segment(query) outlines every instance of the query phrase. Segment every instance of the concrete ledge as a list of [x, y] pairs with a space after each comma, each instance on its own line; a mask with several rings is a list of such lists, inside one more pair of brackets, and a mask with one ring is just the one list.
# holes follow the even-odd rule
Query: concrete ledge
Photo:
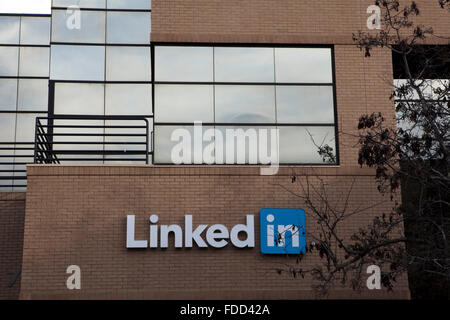
[[[172, 166], [138, 165], [37, 165], [33, 164], [27, 166], [27, 173], [28, 177], [39, 176], [134, 176], [261, 176], [260, 171], [262, 167], [258, 166]], [[294, 175], [303, 176], [375, 176], [375, 170], [370, 168], [329, 166], [325, 167], [284, 166], [283, 166], [281, 166], [276, 176], [290, 176]]]

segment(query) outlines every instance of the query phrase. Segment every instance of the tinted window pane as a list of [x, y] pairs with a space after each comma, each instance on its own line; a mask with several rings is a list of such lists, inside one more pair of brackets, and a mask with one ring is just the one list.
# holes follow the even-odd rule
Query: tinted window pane
[[161, 122], [192, 122], [196, 121], [209, 122], [214, 122], [213, 91], [213, 86], [201, 85], [155, 85], [155, 93], [156, 121]]
[[[105, 141], [113, 143], [105, 145], [105, 150], [124, 151], [129, 151], [133, 152], [135, 151], [142, 152], [142, 154], [126, 154], [122, 152], [121, 154], [107, 155], [103, 158], [107, 159], [121, 159], [120, 164], [128, 164], [145, 163], [145, 153], [146, 149], [145, 128], [106, 128], [104, 133], [123, 134], [144, 134], [144, 136], [138, 136], [134, 137], [126, 136], [109, 136], [105, 137]], [[106, 125], [117, 126], [136, 126], [145, 127], [147, 124], [143, 121], [125, 120], [121, 121], [109, 121], [105, 121]], [[152, 130], [151, 123], [150, 122], [149, 127], [149, 144]], [[140, 159], [138, 161], [129, 160], [125, 161], [122, 159]], [[111, 163], [111, 161], [105, 161], [105, 163]], [[145, 143], [143, 144], [134, 144], [136, 143]], [[117, 160], [114, 160], [113, 163]]]
[[0, 16], [0, 44], [18, 44], [19, 42], [20, 17], [16, 17]]
[[21, 44], [40, 45], [49, 45], [50, 41], [50, 18], [30, 17], [22, 17], [21, 28]]
[[313, 48], [275, 48], [275, 59], [276, 81], [280, 83], [332, 83], [332, 72], [331, 49]]
[[216, 86], [215, 93], [215, 110], [216, 122], [229, 123], [275, 123], [275, 86], [245, 86], [223, 85], [221, 86]]
[[106, 115], [151, 115], [152, 113], [151, 85], [143, 84], [108, 84], [106, 87]]
[[[12, 186], [14, 182], [11, 180], [6, 180], [0, 179], [0, 191], [12, 191]], [[14, 166], [10, 165], [3, 165], [1, 166], [5, 169], [3, 170], [12, 170]], [[0, 177], [2, 176], [6, 176], [10, 177], [12, 173], [8, 172], [3, 172], [5, 173], [0, 172]], [[2, 160], [0, 162], [12, 162], [13, 158], [2, 158]]]
[[114, 43], [137, 44], [150, 44], [151, 19], [150, 13], [134, 12], [108, 12], [107, 23], [107, 43]]
[[67, 27], [67, 20], [68, 18], [66, 10], [54, 10], [52, 17], [52, 41], [59, 42], [69, 42], [92, 43], [104, 43], [105, 39], [105, 12], [93, 11], [89, 11], [85, 10], [81, 12], [81, 24], [79, 29], [75, 28], [71, 29]]
[[104, 115], [104, 84], [87, 84], [57, 83], [55, 86], [55, 114], [94, 115]]
[[52, 66], [51, 67], [51, 78], [55, 80], [83, 80], [104, 81], [104, 70], [105, 48], [100, 46], [70, 46], [57, 45], [52, 46], [51, 55]]
[[155, 48], [155, 59], [156, 63], [155, 70], [155, 81], [170, 81], [213, 82], [213, 47], [168, 47], [162, 46]]
[[151, 68], [150, 47], [121, 47], [108, 47], [106, 50], [107, 62], [106, 77], [107, 81], [151, 81]]
[[[262, 157], [258, 149], [256, 160], [250, 156], [250, 146], [246, 147], [244, 159], [235, 157], [230, 163], [266, 163], [274, 160], [271, 154], [280, 145], [270, 146], [270, 129], [276, 129], [275, 123], [334, 123], [334, 98], [332, 86], [302, 86], [238, 85], [218, 85], [213, 88], [207, 85], [155, 85], [155, 117], [157, 122], [192, 122], [200, 120], [204, 122], [252, 124], [259, 123], [273, 126], [258, 128], [266, 130], [268, 146], [266, 155]], [[175, 47], [161, 46], [155, 48], [155, 80], [163, 82], [224, 82], [327, 83], [332, 83], [332, 64], [331, 49], [313, 48], [269, 48]], [[318, 149], [311, 140], [310, 133], [318, 145], [322, 145], [324, 141], [334, 148], [334, 127], [313, 127], [308, 128], [300, 127], [280, 127], [282, 135], [280, 143], [281, 163], [320, 164], [324, 161], [318, 153]], [[158, 126], [155, 130], [155, 162], [160, 163], [171, 163], [171, 149], [177, 144], [170, 140], [170, 133], [178, 127]], [[218, 144], [218, 131], [224, 138], [226, 129], [241, 129], [244, 135], [251, 126], [244, 126], [240, 128], [235, 126], [217, 127], [215, 144], [216, 152], [227, 151]], [[293, 145], [293, 141], [300, 141], [300, 146]], [[211, 96], [214, 100], [211, 106]], [[213, 121], [209, 120], [213, 116]]]
[[[12, 180], [0, 180], [0, 191], [12, 191], [12, 187], [10, 186], [14, 183], [13, 182]], [[8, 173], [0, 173], [0, 176], [6, 176], [6, 175], [10, 176], [10, 174]], [[12, 166], [4, 166], [6, 171], [7, 168], [9, 171]], [[6, 158], [1, 162], [11, 162], [7, 160], [10, 158]]]
[[33, 142], [35, 139], [35, 121], [37, 115], [35, 114], [17, 114], [17, 118], [16, 141], [19, 142]]
[[19, 76], [49, 77], [49, 54], [50, 48], [32, 47], [22, 47], [20, 50], [20, 59]]
[[16, 110], [17, 88], [17, 80], [15, 79], [0, 79], [0, 110], [5, 111], [12, 111]]
[[278, 123], [334, 123], [333, 90], [332, 86], [318, 86], [314, 87], [310, 86], [277, 86], [277, 101]]
[[0, 76], [17, 76], [18, 74], [18, 60], [19, 48], [17, 47], [0, 47]]
[[77, 5], [81, 8], [105, 8], [106, 6], [106, 0], [53, 0], [53, 7], [68, 7], [73, 5]]
[[18, 106], [18, 110], [35, 111], [47, 111], [48, 99], [48, 80], [38, 80], [20, 79], [19, 82], [19, 91]]
[[[9, 145], [2, 145], [2, 147], [13, 147], [15, 132], [15, 128], [16, 114], [12, 113], [9, 114], [5, 113], [0, 113], [0, 142], [5, 142], [12, 143]], [[12, 157], [1, 157], [0, 162], [7, 163], [11, 163], [14, 159], [12, 156], [13, 152], [9, 150], [0, 150], [0, 155], [7, 155]], [[7, 188], [4, 186], [13, 184], [12, 180], [6, 180], [0, 179], [0, 191], [11, 190], [11, 188]], [[13, 165], [1, 165], [2, 170], [13, 170]], [[0, 176], [10, 176], [13, 175], [9, 172], [0, 172]]]
[[325, 145], [327, 144], [335, 150], [335, 131], [334, 127], [279, 127], [280, 137], [280, 163], [305, 164], [323, 164], [324, 162], [322, 158], [318, 153], [318, 146]]
[[[0, 191], [12, 191], [12, 189], [11, 185], [13, 185], [13, 181], [11, 180], [0, 180]], [[6, 170], [12, 170], [13, 166], [8, 165], [2, 165], [5, 169]], [[11, 162], [11, 158], [2, 158], [4, 159], [0, 162]], [[0, 173], [0, 176], [10, 176], [12, 175], [8, 172], [4, 173]]]
[[144, 9], [148, 10], [151, 9], [151, 0], [110, 0], [107, 5], [109, 9]]
[[[218, 126], [215, 138], [215, 150], [216, 164], [268, 164], [271, 159], [272, 150], [274, 155], [273, 162], [274, 164], [277, 160], [276, 153], [277, 155], [277, 133], [270, 130], [276, 130], [276, 127], [246, 126], [239, 127], [235, 126]], [[274, 143], [273, 150], [271, 148], [272, 139]], [[263, 144], [265, 140], [265, 150], [262, 148]], [[274, 135], [273, 140], [271, 135]]]
[[15, 136], [16, 114], [12, 113], [0, 113], [0, 142], [14, 142]]
[[[154, 159], [155, 163], [163, 163], [167, 164], [176, 163], [176, 160], [186, 156], [186, 161], [181, 163], [188, 164], [194, 164], [194, 144], [192, 141], [190, 151], [188, 147], [185, 154], [179, 144], [182, 142], [184, 137], [189, 138], [187, 137], [194, 139], [194, 126], [155, 126], [154, 132], [155, 138], [155, 150]], [[203, 141], [200, 152], [196, 154], [199, 158], [203, 153], [204, 150], [208, 145], [213, 154], [214, 151], [214, 141]], [[203, 134], [209, 129], [213, 129], [213, 127], [203, 126], [202, 129]], [[174, 136], [175, 141], [171, 141], [172, 134], [178, 134], [176, 137]], [[180, 139], [179, 134], [180, 135], [184, 136]], [[172, 157], [172, 152], [173, 154], [176, 157]], [[177, 146], [179, 148], [173, 148]], [[173, 131], [177, 130], [177, 132]]]
[[220, 82], [274, 82], [274, 49], [270, 48], [219, 48], [215, 48], [215, 81]]
[[[14, 180], [14, 191], [25, 191], [27, 187], [18, 187], [21, 185], [27, 185], [27, 181], [26, 179], [22, 179], [16, 178], [16, 180]], [[16, 163], [17, 162], [26, 161], [29, 163], [33, 163], [34, 159], [32, 155], [30, 158], [15, 158]], [[26, 170], [26, 165], [15, 165], [13, 170]], [[26, 172], [15, 172], [14, 175], [16, 177], [26, 177]], [[19, 152], [15, 152], [18, 153], [22, 153], [23, 151]]]
[[[103, 151], [103, 136], [62, 136], [54, 135], [54, 142], [95, 142], [95, 144], [71, 144], [63, 143], [54, 145], [54, 150], [86, 150]], [[93, 134], [103, 134], [104, 130], [103, 127], [99, 128], [86, 128], [86, 126], [104, 126], [104, 120], [55, 120], [55, 126], [85, 126], [80, 128], [64, 128], [58, 127], [53, 129], [55, 133], [68, 133], [75, 134], [73, 133], [86, 134], [86, 133]], [[81, 154], [76, 155], [59, 155], [58, 157], [62, 159], [65, 158], [76, 158], [74, 159], [84, 158], [93, 159], [88, 161], [63, 161], [68, 164], [73, 163], [79, 164], [82, 163], [103, 163], [102, 155], [96, 154], [97, 155]]]

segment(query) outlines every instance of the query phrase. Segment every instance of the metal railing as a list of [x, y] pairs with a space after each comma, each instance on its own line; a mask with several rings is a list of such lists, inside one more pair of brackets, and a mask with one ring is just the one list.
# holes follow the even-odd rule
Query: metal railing
[[34, 148], [34, 142], [0, 142], [0, 191], [6, 190], [10, 190], [13, 188], [26, 188], [26, 170], [24, 166], [31, 162], [25, 160], [33, 158]]
[[149, 164], [149, 157], [152, 153], [150, 149], [149, 122], [147, 118], [130, 116], [55, 116], [51, 117], [36, 117], [35, 145], [34, 150], [34, 163], [41, 164], [58, 164], [66, 162], [79, 163], [109, 163], [114, 162], [131, 163], [142, 163]]

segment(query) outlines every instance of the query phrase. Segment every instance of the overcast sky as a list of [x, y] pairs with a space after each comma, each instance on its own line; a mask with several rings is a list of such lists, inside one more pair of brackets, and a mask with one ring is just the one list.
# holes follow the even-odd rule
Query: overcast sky
[[30, 13], [28, 14], [35, 13], [48, 14], [52, 11], [50, 9], [51, 7], [51, 0], [0, 0], [0, 13]]

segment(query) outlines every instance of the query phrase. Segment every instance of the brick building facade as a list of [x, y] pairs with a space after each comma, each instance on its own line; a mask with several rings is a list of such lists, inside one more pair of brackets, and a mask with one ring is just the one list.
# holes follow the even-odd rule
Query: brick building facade
[[[195, 224], [223, 224], [229, 227], [243, 222], [248, 213], [257, 216], [261, 208], [303, 208], [302, 202], [282, 187], [295, 191], [296, 185], [291, 183], [291, 177], [295, 172], [303, 182], [306, 175], [319, 176], [327, 182], [333, 203], [339, 204], [352, 182], [356, 183], [350, 199], [350, 207], [377, 205], [363, 214], [355, 216], [341, 232], [348, 236], [370, 222], [374, 216], [392, 209], [394, 203], [377, 192], [373, 170], [359, 167], [357, 163], [358, 148], [352, 135], [356, 133], [358, 117], [363, 113], [381, 112], [394, 123], [395, 113], [393, 103], [389, 99], [393, 77], [392, 57], [390, 51], [378, 49], [367, 59], [352, 41], [352, 33], [366, 29], [368, 0], [342, 1], [256, 0], [245, 1], [193, 0], [153, 0], [151, 4], [151, 44], [190, 45], [275, 45], [299, 46], [304, 45], [330, 45], [333, 49], [336, 118], [339, 164], [325, 166], [283, 165], [276, 176], [260, 176], [258, 166], [221, 165], [217, 166], [187, 166], [106, 164], [27, 165], [28, 184], [26, 192], [0, 192], [1, 230], [0, 234], [1, 276], [0, 298], [41, 299], [117, 299], [303, 299], [316, 297], [311, 278], [299, 279], [275, 273], [276, 265], [295, 264], [296, 257], [262, 255], [258, 249], [259, 235], [256, 231], [256, 248], [239, 249], [229, 246], [219, 250], [211, 248], [174, 249], [172, 241], [168, 249], [126, 250], [126, 216], [133, 213], [136, 217], [136, 238], [147, 239], [150, 214], [159, 214], [161, 224], [182, 224], [185, 214], [193, 214]], [[335, 287], [330, 292], [329, 298], [361, 298], [406, 299], [410, 297], [406, 275], [397, 281], [393, 292], [363, 289], [360, 293], [348, 288]], [[450, 20], [436, 1], [419, 0], [421, 10], [420, 23], [432, 25], [437, 35], [449, 36]], [[81, 290], [68, 290], [66, 269], [70, 264], [81, 267]], [[21, 269], [21, 277], [10, 287], [5, 286], [4, 269], [12, 270]], [[308, 254], [301, 263], [307, 268], [318, 262], [317, 254]], [[315, 223], [306, 211], [306, 227], [314, 231]], [[443, 39], [435, 39], [435, 43], [443, 43]], [[260, 229], [256, 218], [255, 231]]]
[[2, 284], [0, 291], [0, 299], [18, 299], [20, 288], [20, 276], [19, 272], [21, 271], [23, 247], [25, 211], [25, 193], [18, 192], [12, 193], [2, 192], [0, 195], [0, 224], [1, 228], [0, 237], [0, 253], [1, 251], [0, 267], [2, 271], [0, 278]]
[[[153, 214], [159, 214], [161, 224], [183, 224], [185, 214], [193, 214], [194, 224], [223, 224], [228, 227], [245, 222], [245, 214], [257, 214], [261, 208], [294, 208], [302, 206], [299, 199], [282, 188], [299, 192], [299, 184], [291, 185], [292, 168], [283, 168], [277, 176], [259, 176], [259, 168], [236, 167], [192, 168], [181, 167], [67, 166], [30, 166], [29, 171], [29, 190], [27, 194], [27, 214], [22, 273], [21, 298], [61, 298], [204, 299], [311, 299], [316, 297], [309, 277], [295, 279], [286, 274], [280, 275], [275, 270], [286, 264], [296, 265], [296, 257], [262, 255], [257, 248], [238, 249], [231, 246], [220, 249], [209, 248], [175, 249], [172, 242], [167, 249], [146, 249], [131, 251], [126, 249], [126, 214], [136, 214], [136, 239], [148, 239], [148, 218]], [[330, 186], [331, 201], [338, 204], [345, 195], [353, 179], [357, 182], [349, 202], [355, 207], [362, 203], [372, 205], [383, 202], [362, 216], [357, 215], [347, 223], [342, 233], [350, 235], [381, 210], [389, 210], [392, 204], [374, 191], [373, 172], [361, 169], [357, 171], [340, 168], [327, 168], [304, 171], [296, 168], [297, 174], [319, 174]], [[385, 298], [404, 299], [409, 297], [407, 281], [406, 277], [399, 279], [393, 293], [368, 291], [354, 292], [348, 288], [336, 288], [330, 292], [330, 298]], [[74, 264], [80, 266], [82, 273], [82, 290], [66, 290], [66, 267]], [[301, 263], [306, 269], [319, 261], [318, 254], [307, 254]], [[306, 224], [310, 232], [316, 227], [312, 217], [306, 213]], [[254, 229], [260, 230], [257, 221]], [[259, 243], [258, 231], [255, 242]]]

